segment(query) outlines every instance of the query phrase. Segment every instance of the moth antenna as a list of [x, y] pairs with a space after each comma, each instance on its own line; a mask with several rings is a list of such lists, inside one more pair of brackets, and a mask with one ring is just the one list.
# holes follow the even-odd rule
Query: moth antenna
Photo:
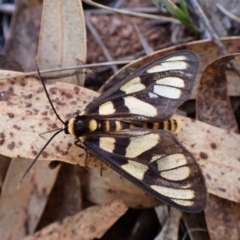
[[60, 117], [57, 112], [53, 104], [52, 103], [51, 99], [49, 95], [44, 82], [41, 77], [39, 69], [37, 63], [37, 58], [35, 58], [35, 64], [39, 79], [41, 82], [43, 86], [45, 93], [52, 108], [52, 109], [54, 112], [57, 118], [64, 124], [64, 122]]
[[42, 154], [45, 149], [55, 136], [59, 134], [61, 132], [65, 130], [63, 129], [60, 130], [56, 132], [56, 133], [52, 135], [50, 139], [49, 139], [38, 153], [37, 155], [30, 165], [24, 173], [22, 177], [19, 182], [18, 189], [19, 187], [19, 186], [27, 174], [36, 162], [41, 154]]
[[[39, 157], [45, 149], [55, 136], [59, 134], [61, 132], [65, 130], [63, 129], [57, 129], [58, 131], [54, 134], [51, 137], [45, 144], [39, 152], [35, 158], [25, 172], [19, 182], [18, 187], [18, 189], [20, 185], [23, 180], [27, 174], [36, 162], [37, 161]], [[51, 99], [49, 95], [44, 82], [41, 76], [38, 66], [37, 61], [37, 57], [35, 60], [35, 64], [39, 79], [41, 82], [43, 86], [45, 93], [50, 104], [57, 118], [64, 124], [65, 124], [63, 120], [61, 119], [56, 110], [53, 104], [52, 103]], [[51, 132], [50, 130], [49, 132]]]
[[[39, 134], [40, 137], [44, 138], [43, 135], [47, 134], [47, 133], [56, 132], [56, 131], [60, 130], [60, 128], [53, 129], [45, 132], [43, 132]], [[62, 129], [62, 128], [61, 129]]]

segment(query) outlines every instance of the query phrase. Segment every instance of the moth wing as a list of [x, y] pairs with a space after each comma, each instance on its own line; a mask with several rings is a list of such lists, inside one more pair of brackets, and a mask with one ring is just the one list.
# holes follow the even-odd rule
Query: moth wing
[[192, 90], [194, 84], [194, 80], [198, 71], [199, 62], [197, 56], [193, 53], [189, 51], [180, 51], [160, 58], [152, 62], [135, 72], [118, 83], [113, 87], [104, 93], [87, 106], [84, 112], [88, 115], [98, 116], [98, 118], [108, 118], [117, 119], [126, 118], [145, 121], [165, 120], [171, 116], [177, 107], [187, 100]]
[[84, 143], [89, 152], [94, 156], [99, 159], [114, 170], [138, 186], [143, 190], [160, 200], [172, 206], [184, 211], [191, 212], [199, 212], [205, 208], [207, 200], [207, 192], [205, 182], [201, 171], [195, 159], [178, 141], [170, 132], [161, 130], [146, 130], [137, 128], [125, 130], [118, 132], [110, 132], [106, 134], [87, 136]]

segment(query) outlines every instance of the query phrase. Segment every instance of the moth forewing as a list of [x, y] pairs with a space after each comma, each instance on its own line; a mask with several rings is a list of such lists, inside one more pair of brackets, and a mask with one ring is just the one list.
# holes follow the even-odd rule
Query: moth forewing
[[[89, 114], [97, 113], [101, 115], [111, 115], [112, 117], [115, 115], [122, 115], [125, 117], [130, 114], [146, 116], [150, 121], [154, 119], [161, 120], [167, 119], [173, 114], [177, 107], [187, 100], [193, 87], [195, 78], [198, 71], [199, 64], [198, 57], [193, 53], [189, 51], [182, 51], [170, 54], [154, 61], [148, 64], [135, 72], [118, 83], [113, 87], [104, 93], [87, 106], [86, 111]], [[141, 111], [146, 110], [145, 113]]]

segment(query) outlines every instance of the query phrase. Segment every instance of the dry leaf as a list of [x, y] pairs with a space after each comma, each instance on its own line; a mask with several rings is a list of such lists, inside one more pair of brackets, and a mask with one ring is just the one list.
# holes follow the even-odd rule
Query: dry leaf
[[[41, 83], [30, 77], [26, 78], [19, 78], [0, 82], [1, 118], [1, 126], [3, 130], [0, 135], [1, 139], [1, 145], [4, 149], [1, 154], [16, 158], [26, 158], [33, 159], [52, 134], [53, 133], [45, 134], [44, 138], [39, 136], [39, 134], [53, 129], [60, 128], [62, 124], [56, 118], [47, 100]], [[72, 85], [60, 83], [47, 84], [48, 90], [59, 114], [63, 119], [67, 119], [74, 114], [77, 110], [81, 111], [86, 104], [92, 100], [95, 94], [91, 91]], [[77, 164], [81, 161], [83, 166], [85, 163], [85, 152], [81, 149], [75, 147], [73, 137], [62, 133], [57, 137], [55, 138], [41, 156], [40, 159], [53, 160], [60, 160], [76, 164]], [[53, 151], [50, 149], [52, 148], [56, 149]], [[6, 154], [7, 150], [10, 155]], [[6, 124], [9, 128], [5, 128]]]
[[164, 205], [161, 205], [157, 207], [155, 207], [155, 211], [159, 220], [160, 224], [163, 226], [166, 222], [168, 218], [169, 214], [169, 208], [166, 204], [162, 204]]
[[[230, 101], [227, 95], [227, 81], [225, 73], [225, 66], [229, 61], [239, 54], [234, 54], [225, 56], [218, 59], [209, 65], [205, 70], [200, 81], [200, 85], [197, 97], [198, 118], [203, 121], [216, 126], [232, 131], [238, 131], [238, 127], [233, 112]], [[240, 205], [226, 200], [210, 194], [208, 202], [208, 206], [205, 213], [208, 230], [211, 239], [237, 239], [240, 233], [239, 226], [240, 215], [238, 214], [240, 211]], [[226, 167], [221, 173], [218, 180], [224, 179], [229, 173], [229, 181], [232, 180], [231, 188], [239, 189], [238, 181], [234, 181], [234, 177], [230, 178], [231, 173]], [[233, 157], [232, 156], [230, 149], [225, 149], [225, 155], [229, 154], [228, 159]], [[222, 159], [223, 166], [227, 161], [226, 159]], [[221, 187], [221, 191], [225, 191], [225, 187]], [[220, 148], [220, 152], [224, 150]], [[235, 167], [239, 167], [237, 163]], [[231, 231], [228, 231], [230, 227]]]
[[54, 240], [90, 240], [96, 238], [101, 238], [106, 231], [125, 213], [127, 209], [121, 200], [112, 202], [103, 205], [90, 207], [74, 215], [75, 216], [65, 218], [62, 222], [54, 223], [50, 225], [38, 232], [31, 236], [25, 238], [22, 240], [47, 240], [45, 239]]
[[32, 1], [24, 0], [16, 1], [16, 10], [12, 17], [7, 41], [4, 47], [4, 54], [19, 64], [20, 64], [24, 71], [31, 71], [35, 69], [35, 65], [34, 60], [36, 56], [37, 50], [37, 44], [39, 33], [40, 22], [42, 10], [42, 2], [38, 0], [30, 0]]
[[182, 219], [186, 230], [184, 231], [184, 235], [182, 239], [188, 239], [187, 236], [189, 236], [189, 239], [200, 240], [210, 240], [204, 214], [204, 211], [200, 212], [202, 213], [197, 213], [193, 214], [185, 212], [184, 211]]
[[[86, 31], [85, 26], [84, 15], [81, 1], [77, 0], [72, 0], [67, 3], [61, 0], [45, 0], [43, 3], [43, 10], [38, 51], [38, 65], [41, 70], [46, 69], [52, 69], [58, 67], [62, 67], [75, 66], [81, 63], [86, 61], [86, 56], [87, 52], [86, 45]], [[82, 76], [80, 82], [77, 76], [63, 79], [60, 80], [62, 81], [74, 83], [82, 83], [79, 85], [83, 85], [85, 76]]]
[[[61, 63], [65, 63], [71, 58], [75, 64], [82, 60], [79, 56], [85, 59], [86, 53], [86, 42], [84, 28], [80, 29], [80, 25], [84, 26], [83, 16], [81, 6], [81, 1], [77, 0], [67, 4], [60, 1], [49, 1], [56, 6], [45, 6], [42, 19], [51, 19], [47, 23], [47, 29], [50, 29], [52, 38], [43, 31], [40, 33], [42, 45], [47, 43], [42, 41], [47, 38], [47, 42], [59, 33], [58, 38], [50, 48], [40, 48], [38, 52], [41, 59], [43, 58], [49, 63], [56, 63], [61, 67]], [[17, 10], [11, 22], [10, 38], [5, 47], [5, 53], [13, 59], [21, 64], [26, 71], [35, 69], [35, 65], [34, 61], [37, 50], [37, 41], [39, 33], [39, 29], [41, 16], [42, 2], [33, 0], [29, 1], [18, 1]], [[2, 209], [8, 209], [8, 203], [15, 206], [4, 217], [3, 221], [7, 221], [9, 216], [14, 218], [14, 221], [21, 223], [15, 228], [15, 232], [19, 232], [18, 236], [12, 230], [12, 223], [3, 225], [5, 227], [4, 231], [7, 236], [10, 232], [13, 240], [14, 236], [20, 238], [20, 233], [29, 232], [33, 232], [49, 197], [42, 194], [37, 195], [30, 191], [25, 192], [25, 195], [21, 202], [18, 201], [14, 202], [13, 199], [18, 199], [18, 192], [14, 191], [16, 187], [9, 184], [6, 179], [3, 187], [7, 186], [12, 187], [9, 191], [13, 191], [12, 198], [7, 202], [8, 192], [2, 192], [1, 205]], [[39, 189], [45, 188], [47, 194], [55, 181], [58, 172], [49, 170], [48, 163], [41, 162], [41, 166], [45, 165], [45, 171], [41, 171], [38, 167], [34, 172], [34, 175], [31, 176], [35, 181], [30, 182], [26, 188], [30, 189], [34, 188]], [[23, 116], [19, 122], [18, 117], [14, 118], [15, 124], [11, 126], [12, 130], [11, 140], [8, 145], [10, 152], [13, 147], [17, 152], [17, 147], [23, 142], [28, 143], [28, 136], [22, 132], [22, 137], [16, 133], [20, 141], [14, 142], [15, 138], [14, 131], [18, 131], [22, 130], [26, 127], [30, 130], [30, 126], [35, 123], [34, 120], [27, 127]], [[22, 207], [28, 209], [33, 202], [28, 200], [33, 198], [40, 203], [35, 202], [38, 211], [28, 211], [28, 216], [14, 212], [14, 209], [20, 209]], [[22, 169], [18, 168], [19, 173], [17, 183], [31, 162], [27, 160], [28, 164], [22, 165]], [[31, 104], [31, 94], [24, 90], [25, 100], [29, 99], [28, 108]], [[79, 33], [82, 38], [82, 43], [72, 37]], [[62, 24], [59, 32], [57, 32], [54, 24]], [[60, 59], [52, 61], [52, 57], [60, 53]], [[49, 181], [47, 183], [41, 179], [35, 180], [40, 173], [41, 177]], [[15, 169], [13, 165], [16, 164], [16, 168], [20, 163], [20, 159], [17, 163], [12, 162], [11, 166]], [[58, 44], [61, 45], [60, 52], [55, 51]], [[53, 13], [60, 13], [58, 21]], [[8, 97], [6, 93], [1, 95], [1, 97]], [[14, 94], [9, 88], [8, 94]], [[43, 188], [42, 183], [48, 184]], [[42, 28], [46, 27], [42, 21]], [[10, 179], [16, 177], [8, 175]], [[80, 48], [84, 45], [84, 51]], [[32, 148], [32, 154], [36, 153]], [[56, 9], [57, 3], [61, 2]], [[11, 109], [8, 104], [7, 110]], [[80, 5], [80, 10], [76, 7]], [[38, 101], [37, 105], [42, 104]], [[12, 101], [7, 103], [11, 105]], [[3, 116], [1, 120], [5, 121]], [[5, 135], [2, 131], [2, 137]], [[2, 90], [0, 84], [0, 92]], [[16, 157], [20, 157], [18, 153]], [[11, 171], [9, 173], [16, 174]], [[60, 19], [65, 21], [61, 22]], [[24, 218], [27, 218], [26, 222]]]
[[1, 194], [0, 209], [0, 240], [10, 239], [12, 240], [19, 239], [29, 233], [33, 233], [35, 229], [47, 201], [55, 180], [55, 177], [59, 169], [49, 170], [47, 175], [44, 162], [37, 162], [33, 169], [31, 174], [24, 180], [18, 190], [19, 181], [23, 174], [22, 169], [26, 169], [31, 161], [22, 159], [21, 161], [12, 161], [9, 168], [6, 176]]
[[210, 195], [211, 199], [211, 201], [209, 201], [209, 205], [205, 212], [209, 235], [210, 235], [211, 239], [216, 240], [214, 239], [221, 240], [235, 240], [239, 239], [240, 233], [240, 206], [238, 202], [238, 204], [224, 199], [220, 199], [219, 197], [212, 195]]
[[204, 71], [201, 78], [196, 99], [197, 103], [197, 119], [206, 123], [208, 123], [231, 131], [238, 132], [238, 128], [231, 105], [230, 99], [228, 98], [227, 91], [227, 83], [225, 71], [226, 64], [240, 54], [234, 54], [222, 57], [208, 65]]
[[[56, 221], [62, 220], [64, 217], [71, 216], [78, 212], [82, 209], [82, 199], [81, 188], [78, 176], [78, 167], [74, 165], [58, 162], [61, 167], [57, 177], [56, 182], [50, 194], [42, 216], [40, 221], [36, 229], [41, 229], [47, 225]], [[45, 173], [44, 177], [48, 173]], [[52, 167], [52, 161], [51, 164]]]

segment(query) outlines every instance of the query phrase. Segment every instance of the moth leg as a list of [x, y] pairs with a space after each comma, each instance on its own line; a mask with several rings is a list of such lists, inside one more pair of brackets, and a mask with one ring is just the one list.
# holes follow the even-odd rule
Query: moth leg
[[84, 163], [85, 167], [86, 166], [88, 157], [89, 155], [89, 154], [86, 150], [86, 155]]
[[[76, 146], [81, 148], [85, 150], [86, 152], [86, 156], [84, 165], [86, 166], [87, 161], [88, 157], [90, 154], [88, 151], [83, 145], [81, 141], [77, 139], [74, 143], [75, 143]], [[101, 162], [100, 174], [101, 178], [103, 175], [103, 165]]]
[[86, 156], [84, 161], [84, 165], [86, 166], [87, 160], [90, 153], [88, 152], [86, 148], [85, 148], [80, 140], [77, 140], [73, 143], [78, 147], [84, 149], [86, 153]]

